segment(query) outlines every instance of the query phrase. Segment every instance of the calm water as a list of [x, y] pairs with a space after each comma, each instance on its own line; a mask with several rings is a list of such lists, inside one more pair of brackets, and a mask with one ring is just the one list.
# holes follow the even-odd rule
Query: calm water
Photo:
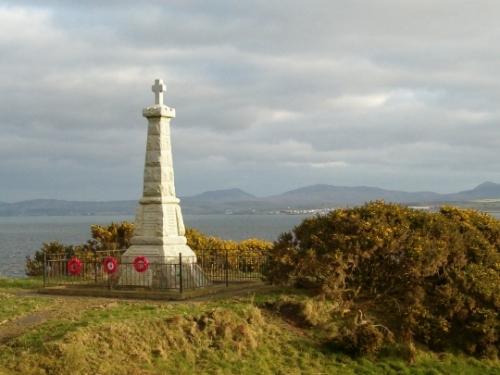
[[[58, 241], [68, 244], [77, 244], [86, 242], [90, 237], [90, 224], [107, 224], [124, 220], [133, 221], [133, 216], [66, 216], [64, 217], [0, 217], [0, 276], [23, 276], [25, 257], [32, 254], [41, 247], [43, 242]], [[239, 240], [251, 237], [255, 237], [273, 240], [281, 233], [290, 229], [302, 221], [307, 216], [303, 215], [185, 215], [184, 219], [186, 226], [196, 228], [207, 234], [214, 235], [227, 239]]]
[[[23, 276], [25, 257], [32, 254], [41, 247], [42, 243], [56, 240], [66, 244], [77, 244], [86, 242], [90, 237], [90, 224], [107, 224], [124, 220], [133, 221], [133, 216], [81, 216], [67, 217], [0, 217], [0, 276]], [[186, 226], [196, 228], [207, 234], [218, 236], [227, 239], [240, 240], [252, 237], [275, 240], [279, 234], [292, 228], [303, 220], [307, 215], [185, 215], [184, 219]], [[493, 215], [500, 218], [500, 212]]]

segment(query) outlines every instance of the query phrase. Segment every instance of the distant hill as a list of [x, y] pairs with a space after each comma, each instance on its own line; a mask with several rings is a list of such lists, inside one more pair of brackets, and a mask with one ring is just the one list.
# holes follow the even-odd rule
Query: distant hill
[[[308, 186], [267, 197], [257, 197], [237, 188], [231, 189], [208, 191], [197, 195], [180, 198], [183, 212], [189, 214], [234, 213], [254, 213], [276, 211], [291, 209], [314, 209], [340, 207], [358, 205], [368, 201], [382, 199], [389, 202], [393, 202], [416, 205], [433, 205], [450, 202], [456, 203], [476, 201], [483, 199], [500, 199], [500, 185], [492, 182], [484, 182], [473, 189], [451, 194], [441, 194], [433, 192], [408, 192], [382, 189], [376, 187], [362, 186], [352, 187], [321, 184]], [[79, 215], [134, 215], [137, 200], [96, 202], [90, 201], [84, 202], [47, 199], [38, 199], [13, 203], [0, 202], [0, 216], [35, 216], [50, 215], [54, 216]]]
[[234, 189], [217, 190], [204, 192], [195, 196], [185, 197], [184, 200], [196, 201], [211, 202], [230, 202], [241, 201], [252, 200], [256, 198], [255, 196], [235, 187]]
[[434, 202], [444, 199], [443, 195], [431, 192], [417, 192], [413, 193], [407, 192], [387, 190], [375, 187], [369, 187], [365, 186], [355, 187], [324, 185], [313, 185], [286, 192], [282, 194], [265, 198], [268, 202], [282, 206], [288, 206], [300, 208], [305, 208], [314, 206], [316, 208], [361, 204], [368, 201], [382, 199], [387, 201], [411, 203], [422, 202]]
[[189, 214], [199, 214], [222, 213], [232, 212], [234, 210], [241, 213], [246, 212], [252, 212], [253, 207], [259, 204], [259, 198], [240, 189], [226, 189], [224, 190], [209, 191], [193, 196], [180, 198], [183, 212]]
[[454, 194], [449, 195], [451, 199], [460, 201], [464, 201], [480, 199], [500, 199], [500, 184], [495, 183], [487, 181], [481, 184], [471, 190], [464, 191]]

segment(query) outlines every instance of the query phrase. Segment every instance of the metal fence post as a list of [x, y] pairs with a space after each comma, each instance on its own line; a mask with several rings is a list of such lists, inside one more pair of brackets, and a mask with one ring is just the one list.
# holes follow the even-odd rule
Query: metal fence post
[[97, 265], [97, 249], [94, 253], [94, 273], [95, 275], [94, 279], [96, 285], [98, 283], [97, 270], [98, 266]]
[[179, 286], [179, 290], [182, 295], [183, 292], [183, 275], [182, 258], [182, 253], [179, 253], [179, 275], [180, 281]]
[[202, 247], [201, 252], [201, 267], [203, 271], [204, 268], [204, 250]]
[[229, 269], [228, 256], [228, 251], [226, 248], [225, 253], [225, 282], [227, 288], [228, 286], [228, 273]]
[[46, 285], [46, 265], [47, 261], [46, 257], [46, 253], [44, 250], [43, 255], [43, 286], [45, 289]]

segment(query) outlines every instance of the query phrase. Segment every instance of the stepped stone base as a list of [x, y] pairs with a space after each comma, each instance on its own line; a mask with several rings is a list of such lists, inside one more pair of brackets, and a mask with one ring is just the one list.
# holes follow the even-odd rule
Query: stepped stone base
[[[196, 288], [212, 284], [202, 270], [196, 263], [196, 255], [189, 246], [182, 244], [175, 244], [164, 248], [163, 245], [132, 245], [122, 256], [120, 268], [120, 276], [118, 285], [122, 286], [139, 287], [149, 287], [157, 289], [179, 289], [181, 284], [180, 278], [181, 272], [179, 253], [182, 255], [182, 284], [183, 288]], [[147, 271], [140, 273], [134, 269], [133, 262], [137, 256], [143, 256], [147, 257], [150, 264]]]
[[118, 284], [119, 286], [140, 287], [152, 287], [153, 283], [153, 272], [151, 266], [147, 271], [139, 273], [135, 270], [132, 264], [125, 263], [120, 265], [120, 276]]
[[[125, 287], [145, 287], [155, 289], [181, 289], [181, 272], [179, 264], [165, 264], [155, 263], [150, 265], [147, 271], [140, 273], [135, 270], [132, 264], [122, 264], [120, 268], [120, 277], [118, 285]], [[203, 271], [200, 266], [194, 263], [182, 263], [182, 289], [193, 289], [208, 286], [212, 284]]]

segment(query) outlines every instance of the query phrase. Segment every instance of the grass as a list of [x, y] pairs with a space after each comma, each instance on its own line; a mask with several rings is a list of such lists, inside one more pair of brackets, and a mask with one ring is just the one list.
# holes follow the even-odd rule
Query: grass
[[4, 292], [0, 290], [0, 326], [8, 321], [39, 310], [46, 306], [51, 302], [46, 299], [34, 297], [21, 297], [14, 294]]
[[[421, 349], [411, 365], [399, 357], [388, 355], [375, 359], [355, 358], [325, 349], [320, 340], [321, 332], [295, 326], [279, 314], [263, 306], [278, 301], [283, 294], [301, 300], [307, 299], [306, 295], [284, 289], [277, 291], [257, 294], [248, 298], [230, 298], [197, 302], [164, 303], [158, 302], [133, 302], [86, 298], [81, 299], [54, 297], [43, 297], [43, 308], [56, 308], [60, 315], [50, 317], [40, 324], [26, 329], [17, 336], [0, 345], [0, 373], [25, 374], [84, 374], [88, 373], [111, 374], [188, 374], [197, 373], [222, 374], [421, 374], [500, 374], [500, 361], [480, 360], [458, 354], [437, 354]], [[26, 288], [29, 283], [7, 282], [2, 280], [3, 293], [10, 295], [1, 300], [0, 311], [7, 305], [12, 309], [7, 313], [10, 319], [24, 315], [39, 308], [37, 297], [19, 296], [5, 291]]]
[[0, 277], [0, 289], [10, 289], [14, 288], [19, 289], [34, 289], [39, 288], [43, 286], [43, 279], [40, 277], [15, 278], [8, 278]]
[[18, 295], [16, 291], [21, 290], [32, 289], [40, 287], [43, 283], [42, 279], [34, 278], [0, 278], [0, 326], [6, 323], [6, 321], [37, 311], [51, 304], [51, 302], [43, 298], [35, 296], [28, 296]]

